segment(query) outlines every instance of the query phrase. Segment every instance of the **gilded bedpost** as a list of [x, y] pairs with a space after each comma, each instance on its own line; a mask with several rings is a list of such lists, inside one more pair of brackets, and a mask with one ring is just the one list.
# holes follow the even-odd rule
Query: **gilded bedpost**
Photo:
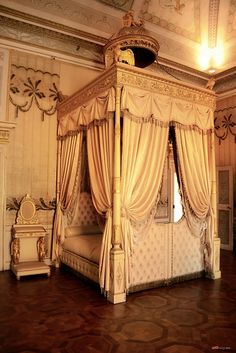
[[211, 180], [212, 185], [211, 204], [213, 212], [213, 221], [214, 231], [212, 249], [213, 253], [212, 262], [212, 272], [208, 274], [210, 278], [215, 279], [221, 278], [220, 263], [220, 239], [218, 235], [218, 221], [217, 223], [218, 217], [217, 207], [216, 182], [216, 172], [215, 151], [215, 137], [213, 132], [211, 135], [211, 148], [213, 149], [212, 158], [213, 158], [212, 165], [212, 182]]
[[121, 110], [120, 106], [121, 96], [121, 86], [117, 83], [116, 90], [115, 122], [114, 147], [114, 160], [113, 183], [113, 225], [112, 244], [112, 248], [110, 254], [110, 290], [108, 294], [108, 300], [114, 304], [124, 302], [126, 301], [126, 295], [124, 285], [125, 281], [124, 276], [124, 251], [121, 247], [121, 225], [120, 209], [121, 205], [120, 184], [120, 179], [121, 175], [120, 168], [121, 155], [120, 146], [121, 133], [120, 128], [120, 116]]
[[[58, 206], [59, 208], [60, 202], [59, 204], [60, 196], [60, 174], [61, 156], [62, 140], [60, 139], [58, 139], [57, 144], [57, 162], [56, 181], [56, 213], [55, 218], [58, 213], [57, 210]], [[53, 234], [53, 238], [52, 255], [52, 260], [55, 267], [59, 267], [60, 265], [59, 252], [59, 243], [57, 238], [56, 225], [56, 220], [57, 222], [56, 218], [54, 222]]]

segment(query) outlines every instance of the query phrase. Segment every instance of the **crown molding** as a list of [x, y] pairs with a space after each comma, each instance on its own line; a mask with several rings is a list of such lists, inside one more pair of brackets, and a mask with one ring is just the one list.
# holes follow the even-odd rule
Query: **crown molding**
[[103, 45], [107, 43], [107, 39], [102, 37], [91, 34], [65, 25], [52, 21], [45, 19], [32, 15], [16, 10], [0, 5], [0, 14], [19, 21], [33, 24], [42, 27], [46, 28], [62, 33], [77, 37], [87, 41]]

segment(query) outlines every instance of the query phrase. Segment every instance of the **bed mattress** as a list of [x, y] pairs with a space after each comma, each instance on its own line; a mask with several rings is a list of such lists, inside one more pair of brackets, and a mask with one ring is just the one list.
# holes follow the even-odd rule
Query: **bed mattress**
[[85, 258], [97, 264], [99, 264], [100, 255], [102, 242], [102, 234], [93, 234], [91, 235], [78, 235], [67, 238], [65, 240], [63, 244], [63, 248], [69, 251]]

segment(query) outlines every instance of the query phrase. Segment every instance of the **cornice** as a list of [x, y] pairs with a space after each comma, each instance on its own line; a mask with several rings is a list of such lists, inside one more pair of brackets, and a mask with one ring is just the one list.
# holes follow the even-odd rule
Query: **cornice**
[[178, 71], [182, 73], [183, 72], [187, 73], [187, 74], [201, 78], [205, 80], [208, 80], [211, 76], [208, 74], [199, 70], [195, 69], [192, 68], [187, 66], [173, 61], [169, 59], [163, 58], [165, 57], [158, 56], [158, 63], [164, 66], [166, 66]]
[[215, 95], [213, 91], [210, 91], [203, 88], [197, 88], [191, 84], [175, 82], [171, 80], [161, 78], [155, 74], [147, 70], [141, 69], [136, 67], [132, 67], [126, 64], [118, 63], [106, 70], [98, 78], [70, 97], [60, 104], [58, 106], [58, 118], [59, 118], [72, 111], [81, 105], [96, 97], [100, 93], [112, 87], [127, 85], [159, 94], [168, 96], [172, 98], [182, 99], [206, 106], [212, 109], [215, 109]]
[[56, 22], [25, 13], [0, 5], [0, 14], [18, 20], [22, 22], [30, 23], [38, 26], [42, 26], [46, 28], [73, 36], [92, 42], [103, 45], [107, 43], [107, 39], [102, 37], [91, 34]]
[[156, 93], [162, 95], [170, 96], [172, 98], [182, 99], [210, 107], [211, 109], [215, 109], [215, 93], [211, 91], [204, 88], [194, 86], [194, 85], [184, 82], [179, 82], [176, 80], [174, 81], [166, 78], [162, 78], [146, 70], [140, 69], [136, 67], [132, 69], [123, 64], [122, 67], [120, 63], [117, 68], [117, 75], [119, 84], [126, 84]]
[[74, 57], [81, 58], [95, 62], [99, 63], [103, 63], [102, 47], [101, 45], [59, 32], [54, 31], [50, 29], [38, 26], [0, 15], [0, 25], [1, 31], [0, 38], [8, 39], [9, 40], [27, 44], [33, 46], [37, 48], [42, 47], [46, 49], [53, 49], [53, 51], [61, 53], [68, 54]]

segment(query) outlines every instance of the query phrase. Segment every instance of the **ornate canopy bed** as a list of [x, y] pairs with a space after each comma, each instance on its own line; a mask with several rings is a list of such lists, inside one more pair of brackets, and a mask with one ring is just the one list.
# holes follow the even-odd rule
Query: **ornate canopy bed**
[[[215, 104], [215, 97], [212, 91], [195, 87], [181, 82], [160, 77], [156, 74], [143, 68], [156, 58], [159, 47], [158, 43], [145, 32], [141, 23], [135, 23], [131, 22], [124, 22], [124, 26], [120, 32], [112, 38], [105, 48], [106, 70], [95, 80], [60, 104], [58, 110], [58, 201], [54, 227], [54, 245], [56, 261], [64, 263], [89, 278], [97, 282], [111, 303], [124, 302], [129, 292], [162, 284], [181, 278], [192, 278], [204, 272], [212, 278], [220, 278], [219, 259], [219, 240], [216, 227], [216, 189], [214, 147], [214, 128], [213, 115]], [[174, 131], [176, 147], [176, 158], [184, 215], [178, 224], [155, 223], [155, 210], [159, 202], [170, 129]], [[82, 174], [85, 168], [84, 155], [87, 157], [91, 193], [85, 192], [81, 189]], [[86, 208], [90, 215], [86, 221], [80, 217]], [[146, 57], [149, 63], [144, 63], [140, 58], [140, 53], [142, 58]]]

